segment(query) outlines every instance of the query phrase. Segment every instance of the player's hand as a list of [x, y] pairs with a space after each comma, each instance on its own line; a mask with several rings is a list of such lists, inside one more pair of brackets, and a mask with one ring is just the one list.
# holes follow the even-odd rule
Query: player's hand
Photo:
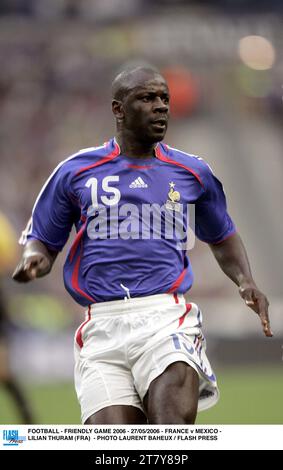
[[36, 278], [41, 277], [48, 273], [51, 268], [51, 263], [49, 258], [42, 253], [38, 253], [30, 253], [27, 255], [23, 255], [22, 259], [16, 268], [12, 276], [14, 280], [21, 283], [25, 283], [30, 281]]
[[270, 323], [268, 311], [269, 302], [265, 295], [254, 285], [244, 285], [239, 287], [239, 291], [241, 296], [244, 300], [247, 306], [251, 308], [255, 313], [259, 315], [261, 322], [263, 331], [266, 337], [272, 337], [273, 335], [270, 327]]

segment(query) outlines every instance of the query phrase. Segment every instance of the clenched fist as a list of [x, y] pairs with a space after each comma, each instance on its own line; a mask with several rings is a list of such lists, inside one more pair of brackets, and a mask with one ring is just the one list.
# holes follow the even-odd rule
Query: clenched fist
[[16, 268], [12, 276], [14, 280], [21, 283], [25, 283], [39, 277], [42, 277], [49, 273], [52, 267], [54, 261], [58, 253], [52, 253], [46, 248], [44, 244], [36, 240], [32, 240], [25, 246], [21, 261]]

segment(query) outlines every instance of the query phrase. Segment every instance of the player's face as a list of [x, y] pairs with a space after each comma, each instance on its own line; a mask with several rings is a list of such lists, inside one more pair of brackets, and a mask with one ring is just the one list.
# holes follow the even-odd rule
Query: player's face
[[128, 93], [123, 102], [124, 117], [123, 122], [123, 128], [129, 131], [134, 138], [142, 142], [149, 143], [155, 143], [161, 141], [164, 137], [167, 129], [169, 114], [169, 93], [167, 84], [162, 76], [156, 75], [146, 80], [140, 80]]

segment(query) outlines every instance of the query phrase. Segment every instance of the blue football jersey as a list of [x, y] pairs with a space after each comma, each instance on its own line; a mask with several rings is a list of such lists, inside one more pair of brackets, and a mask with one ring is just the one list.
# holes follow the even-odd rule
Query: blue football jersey
[[85, 149], [71, 156], [57, 166], [40, 192], [33, 209], [31, 223], [25, 234], [24, 241], [32, 239], [41, 240], [51, 251], [61, 251], [67, 241], [74, 224], [77, 234], [69, 251], [64, 267], [64, 280], [66, 288], [74, 299], [83, 306], [93, 303], [163, 293], [184, 293], [192, 286], [193, 275], [187, 251], [190, 208], [194, 209], [195, 234], [201, 240], [208, 243], [218, 243], [234, 233], [236, 228], [227, 211], [225, 195], [221, 184], [204, 161], [200, 158], [169, 147], [162, 142], [155, 146], [155, 156], [135, 159], [122, 155], [114, 138], [100, 147]]

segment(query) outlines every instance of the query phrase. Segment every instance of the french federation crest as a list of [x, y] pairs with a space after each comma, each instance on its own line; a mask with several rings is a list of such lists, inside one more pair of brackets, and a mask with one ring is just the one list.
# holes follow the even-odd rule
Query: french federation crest
[[181, 206], [179, 202], [180, 200], [180, 193], [173, 188], [175, 188], [175, 184], [174, 182], [170, 182], [169, 184], [170, 188], [168, 194], [168, 198], [169, 198], [166, 202], [165, 208], [169, 210], [174, 211], [180, 212], [180, 210]]

